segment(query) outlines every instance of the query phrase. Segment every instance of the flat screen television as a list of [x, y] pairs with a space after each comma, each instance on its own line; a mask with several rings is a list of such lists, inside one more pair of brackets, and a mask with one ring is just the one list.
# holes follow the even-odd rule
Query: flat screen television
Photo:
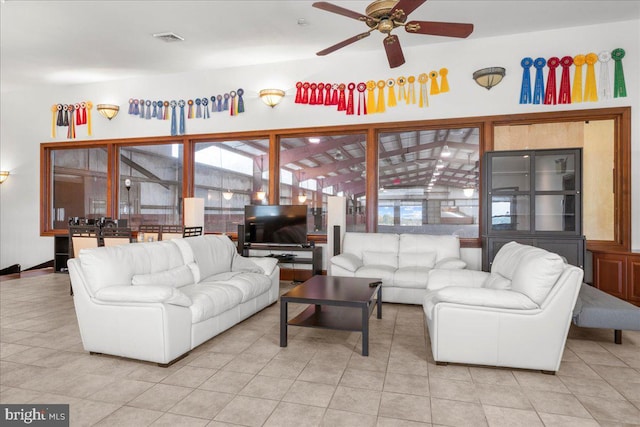
[[290, 244], [294, 245], [307, 243], [307, 205], [247, 205], [245, 208], [245, 242], [251, 244]]

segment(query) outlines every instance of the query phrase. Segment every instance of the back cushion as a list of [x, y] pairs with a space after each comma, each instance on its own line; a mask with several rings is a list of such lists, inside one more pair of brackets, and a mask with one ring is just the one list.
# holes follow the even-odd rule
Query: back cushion
[[496, 273], [501, 275], [510, 280], [512, 280], [516, 268], [520, 259], [527, 253], [534, 249], [532, 246], [525, 245], [512, 241], [502, 246], [496, 255], [491, 266], [491, 273]]
[[400, 254], [398, 258], [398, 264], [400, 268], [409, 267], [422, 267], [433, 268], [436, 262], [437, 253], [434, 251], [425, 251], [423, 252], [407, 253], [405, 252]]
[[92, 295], [101, 288], [112, 286], [128, 286], [132, 284], [133, 275], [158, 273], [184, 265], [182, 254], [176, 245], [170, 242], [154, 242], [150, 243], [139, 243], [110, 247], [102, 247], [81, 251], [79, 258]]
[[363, 260], [363, 252], [368, 251], [374, 251], [385, 252], [397, 257], [398, 251], [399, 236], [397, 234], [383, 233], [369, 233], [347, 232], [343, 239], [343, 244], [342, 253], [350, 253]]
[[402, 258], [405, 253], [423, 253], [432, 251], [436, 253], [436, 262], [446, 258], [460, 258], [460, 245], [458, 236], [445, 235], [409, 234], [401, 234], [399, 237], [399, 256]]
[[232, 241], [227, 236], [221, 235], [201, 235], [203, 236], [190, 237], [183, 240], [188, 243], [192, 250], [194, 258], [199, 270], [199, 280], [204, 280], [208, 277], [217, 274], [231, 271], [233, 257], [236, 252], [236, 248]]
[[398, 256], [394, 253], [385, 252], [367, 251], [363, 251], [363, 264], [366, 266], [375, 265], [373, 266], [378, 266], [382, 265], [391, 267], [396, 268], [398, 267]]
[[511, 289], [526, 295], [540, 306], [564, 270], [565, 264], [562, 258], [558, 255], [539, 248], [529, 247], [532, 249], [521, 252], [521, 257], [518, 261], [514, 271], [511, 283]]
[[137, 286], [165, 286], [177, 288], [194, 283], [194, 278], [190, 268], [186, 264], [178, 267], [160, 272], [147, 274], [137, 274], [132, 277], [132, 285]]

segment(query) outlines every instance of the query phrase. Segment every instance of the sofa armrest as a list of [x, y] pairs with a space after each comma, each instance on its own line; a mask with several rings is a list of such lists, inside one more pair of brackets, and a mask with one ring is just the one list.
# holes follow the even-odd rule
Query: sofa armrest
[[445, 302], [473, 306], [479, 306], [504, 309], [525, 310], [538, 309], [539, 305], [523, 294], [515, 291], [495, 289], [460, 287], [454, 286], [427, 293], [425, 297], [425, 307], [428, 305], [435, 305], [441, 302]]
[[278, 264], [278, 260], [274, 257], [253, 257], [249, 260], [259, 266], [263, 271], [265, 275], [270, 276]]
[[431, 291], [453, 286], [470, 287], [477, 288], [481, 287], [489, 275], [489, 273], [481, 271], [473, 270], [442, 269], [434, 268], [429, 272], [429, 276], [427, 284], [427, 290]]
[[345, 269], [351, 272], [355, 272], [364, 265], [361, 259], [359, 259], [356, 255], [349, 253], [342, 253], [331, 258], [330, 262], [335, 265]]
[[150, 286], [143, 285], [139, 286], [112, 286], [103, 288], [96, 292], [95, 298], [103, 302], [130, 303], [164, 303], [187, 307], [192, 304], [192, 300], [178, 289], [166, 286]]
[[440, 260], [436, 262], [434, 268], [441, 269], [463, 269], [467, 266], [466, 262], [458, 258], [451, 257], [447, 257]]

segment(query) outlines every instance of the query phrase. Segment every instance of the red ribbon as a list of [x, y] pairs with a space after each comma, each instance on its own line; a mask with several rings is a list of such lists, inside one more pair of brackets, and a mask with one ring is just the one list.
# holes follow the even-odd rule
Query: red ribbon
[[550, 57], [547, 62], [549, 70], [547, 81], [544, 104], [556, 104], [556, 68], [559, 66], [560, 62], [559, 58], [555, 57]]
[[302, 103], [302, 86], [303, 86], [302, 82], [297, 82], [296, 85], [296, 89], [295, 103]]
[[561, 59], [560, 63], [562, 68], [561, 82], [559, 92], [559, 104], [571, 104], [570, 72], [570, 68], [573, 63], [573, 58], [570, 56], [566, 56]]
[[357, 114], [359, 115], [363, 114], [365, 115], [367, 114], [365, 92], [367, 88], [366, 83], [362, 82], [360, 82], [357, 86], [357, 90], [359, 91], [358, 110]]
[[304, 82], [302, 87], [303, 89], [303, 91], [301, 103], [306, 104], [310, 103], [309, 102], [309, 91], [310, 85], [308, 82]]
[[345, 91], [346, 85], [343, 83], [341, 83], [338, 88], [339, 88], [339, 97], [337, 110], [340, 111], [345, 111], [346, 109], [346, 101], [345, 97], [346, 97]]
[[324, 83], [320, 83], [317, 85], [318, 89], [317, 104], [320, 105], [324, 104]]
[[338, 91], [339, 85], [334, 83], [332, 86], [333, 92], [332, 94], [331, 105], [338, 105], [339, 100], [338, 99]]
[[325, 83], [325, 87], [326, 93], [324, 103], [324, 105], [331, 105], [331, 91], [332, 85], [329, 83]]
[[316, 90], [317, 88], [317, 84], [315, 83], [311, 83], [313, 84], [310, 84], [311, 93], [309, 103], [311, 105], [316, 105], [317, 103], [317, 94]]
[[349, 115], [353, 115], [354, 113], [354, 95], [355, 83], [349, 83], [347, 87], [349, 89], [348, 102], [347, 100], [346, 114]]

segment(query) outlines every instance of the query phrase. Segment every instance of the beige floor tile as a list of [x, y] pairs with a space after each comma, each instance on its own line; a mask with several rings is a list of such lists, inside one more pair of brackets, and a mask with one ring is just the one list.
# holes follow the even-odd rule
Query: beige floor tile
[[[118, 409], [109, 415], [103, 418], [100, 422], [95, 425], [99, 426], [132, 427], [138, 427], [151, 425], [155, 421], [163, 415], [163, 412], [125, 406]], [[72, 414], [72, 418], [74, 425], [77, 421], [78, 425], [82, 425], [79, 419], [73, 419], [73, 411]]]
[[21, 404], [25, 403], [36, 402], [42, 393], [37, 391], [11, 387], [5, 387], [0, 393], [0, 401], [4, 404]]
[[382, 372], [378, 372], [365, 370], [353, 369], [348, 368], [344, 372], [340, 381], [339, 385], [348, 387], [382, 391], [385, 379], [385, 374]]
[[409, 394], [424, 396], [429, 396], [430, 394], [428, 378], [423, 376], [403, 374], [392, 372], [388, 372], [386, 375], [383, 390], [386, 392], [391, 392]]
[[542, 427], [544, 425], [535, 411], [531, 410], [509, 408], [486, 405], [482, 405], [489, 427], [534, 427], [538, 426]]
[[[36, 347], [27, 347], [26, 350], [17, 352], [10, 355], [6, 357], [0, 356], [3, 360], [18, 362], [24, 364], [32, 364], [37, 361], [41, 359], [51, 357], [59, 352], [58, 350], [46, 348]], [[0, 349], [0, 354], [2, 351]]]
[[434, 425], [439, 424], [450, 426], [463, 426], [478, 427], [487, 425], [487, 421], [483, 410], [480, 404], [442, 399], [431, 397], [431, 404], [432, 422]]
[[261, 356], [245, 353], [241, 353], [223, 367], [222, 370], [251, 374], [255, 375], [262, 370], [271, 359], [271, 357]]
[[316, 361], [315, 363], [309, 362], [300, 374], [297, 379], [303, 381], [326, 384], [333, 385], [337, 385], [340, 381], [344, 372], [344, 367], [321, 363]]
[[430, 400], [428, 396], [420, 396], [386, 392], [382, 392], [380, 407], [378, 412], [380, 416], [420, 422], [431, 422]]
[[157, 427], [174, 427], [178, 426], [183, 427], [193, 427], [206, 426], [210, 421], [206, 419], [185, 416], [183, 415], [179, 415], [168, 413], [167, 412], [150, 425]]
[[226, 405], [218, 414], [214, 420], [249, 426], [261, 426], [271, 415], [278, 403], [279, 402], [273, 400], [261, 399], [244, 396], [236, 396], [233, 400]]
[[470, 368], [465, 366], [452, 364], [444, 365], [437, 365], [434, 363], [428, 363], [428, 373], [431, 378], [438, 378], [462, 381], [466, 381], [471, 382], [472, 380]]
[[607, 399], [626, 399], [607, 382], [599, 378], [598, 379], [587, 377], [560, 377], [562, 381], [574, 395], [599, 396], [607, 396]]
[[18, 354], [24, 352], [33, 350], [35, 348], [30, 346], [4, 342], [0, 342], [0, 358], [2, 359], [9, 360], [12, 355]]
[[522, 409], [533, 409], [533, 408], [527, 396], [521, 391], [520, 387], [514, 386], [506, 386], [490, 384], [476, 384], [475, 392], [483, 405], [496, 406], [507, 408]]
[[413, 421], [398, 419], [394, 418], [382, 417], [379, 416], [377, 422], [376, 427], [428, 427], [432, 425], [429, 423], [425, 423]]
[[264, 427], [311, 427], [320, 425], [325, 412], [324, 408], [285, 402], [280, 402], [265, 423]]
[[340, 386], [338, 386], [329, 405], [330, 409], [337, 409], [369, 415], [377, 415], [380, 403], [381, 396], [382, 392], [371, 390], [366, 390]]
[[155, 385], [152, 383], [142, 381], [123, 379], [117, 379], [87, 397], [87, 399], [113, 403], [125, 404], [138, 396], [153, 386]]
[[577, 361], [569, 361], [561, 363], [560, 368], [557, 372], [557, 375], [561, 377], [577, 377], [590, 378], [601, 379], [597, 372], [590, 368], [589, 365], [581, 360]]
[[333, 409], [327, 409], [320, 425], [324, 427], [375, 427], [378, 418], [374, 415], [369, 415]]
[[586, 363], [589, 364], [595, 364], [611, 366], [619, 366], [626, 367], [625, 363], [617, 357], [611, 353], [607, 351], [606, 353], [600, 352], [583, 351], [578, 353], [578, 357]]
[[166, 368], [162, 368], [156, 365], [152, 364], [140, 363], [137, 367], [130, 372], [127, 376], [128, 379], [138, 380], [143, 381], [152, 382], [156, 383], [161, 381], [167, 377], [180, 368], [173, 366]]
[[282, 399], [284, 401], [294, 403], [323, 407], [327, 407], [329, 404], [335, 392], [336, 387], [331, 385], [301, 381], [295, 381], [291, 386], [288, 391]]
[[268, 376], [277, 378], [296, 379], [308, 363], [305, 361], [290, 360], [273, 358], [259, 373], [259, 375]]
[[176, 385], [186, 387], [197, 388], [218, 371], [216, 369], [196, 367], [192, 366], [184, 366], [161, 381], [165, 384]]
[[567, 388], [557, 376], [544, 374], [538, 372], [528, 371], [512, 371], [520, 386], [526, 389], [540, 390], [544, 391], [545, 390], [564, 393], [570, 393]]
[[17, 387], [29, 381], [45, 377], [48, 373], [46, 368], [28, 365], [24, 365], [21, 367], [7, 372], [3, 372], [0, 378], [0, 384], [4, 385]]
[[203, 354], [199, 354], [197, 358], [189, 362], [188, 365], [202, 368], [219, 369], [223, 368], [226, 364], [233, 360], [235, 356], [234, 354], [224, 353], [204, 352]]
[[[104, 419], [106, 417], [108, 417], [120, 408], [120, 405], [114, 404], [110, 404], [85, 400], [77, 400], [70, 403], [70, 424], [76, 426], [93, 425]], [[46, 402], [50, 402], [48, 399]]]
[[375, 351], [370, 351], [369, 356], [362, 356], [360, 353], [354, 352], [351, 357], [347, 365], [347, 368], [380, 372], [385, 373], [387, 369], [389, 358], [389, 350], [377, 350]]
[[529, 389], [524, 391], [537, 412], [544, 412], [586, 418], [591, 418], [590, 414], [574, 395], [565, 393], [558, 393], [546, 390], [542, 391]]
[[198, 387], [201, 389], [236, 394], [250, 382], [254, 375], [229, 371], [220, 370], [210, 378]]
[[116, 378], [99, 375], [85, 374], [81, 374], [74, 377], [72, 381], [67, 381], [57, 388], [56, 392], [68, 396], [83, 398], [87, 397], [107, 386], [115, 380]]
[[159, 411], [166, 411], [193, 391], [193, 389], [189, 388], [163, 384], [156, 384], [128, 403], [129, 406]]
[[640, 383], [640, 370], [628, 367], [611, 366], [594, 364], [589, 366], [598, 373], [604, 380], [609, 381], [621, 381], [635, 383]]
[[505, 369], [488, 368], [478, 367], [470, 367], [469, 371], [473, 381], [475, 384], [481, 383], [498, 385], [509, 386], [519, 386], [511, 370]]
[[628, 400], [633, 401], [640, 401], [640, 383], [632, 383], [616, 380], [614, 381], [609, 381], [613, 388], [617, 390], [621, 394]]
[[551, 414], [542, 412], [537, 413], [541, 419], [546, 427], [597, 427], [601, 425], [597, 421], [593, 419], [589, 419], [566, 416], [566, 415]]
[[474, 383], [465, 381], [461, 381], [438, 378], [429, 378], [429, 387], [431, 396], [443, 399], [456, 400], [477, 403], [479, 402]]
[[395, 357], [392, 355], [389, 359], [387, 370], [391, 372], [419, 375], [425, 376], [429, 376], [429, 372], [426, 359], [425, 357], [423, 360], [406, 360], [399, 357]]
[[259, 398], [277, 400], [281, 400], [293, 383], [294, 380], [257, 375], [237, 394]]
[[635, 424], [640, 422], [640, 410], [630, 402], [618, 400], [608, 400], [602, 396], [598, 397], [588, 396], [577, 396], [578, 399], [596, 420], [601, 421], [611, 421]]
[[203, 390], [194, 390], [170, 409], [169, 412], [176, 414], [200, 418], [212, 419], [233, 399], [234, 395], [230, 394]]

